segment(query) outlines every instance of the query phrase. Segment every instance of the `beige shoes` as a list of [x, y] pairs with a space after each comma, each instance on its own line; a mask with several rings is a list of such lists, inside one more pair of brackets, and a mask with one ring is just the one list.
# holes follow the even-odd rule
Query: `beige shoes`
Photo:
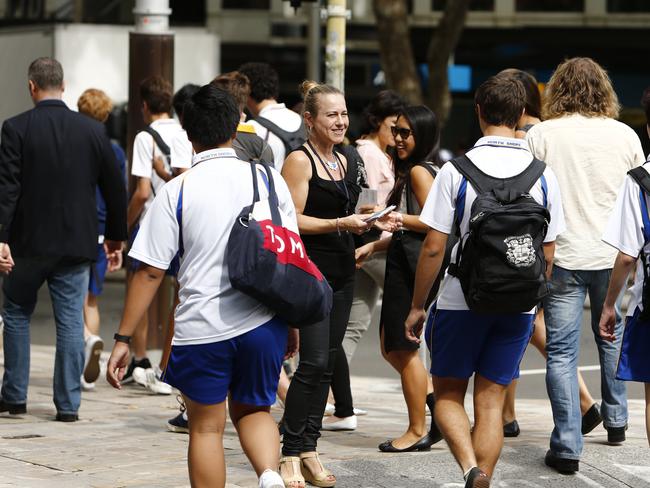
[[[336, 479], [330, 471], [324, 468], [320, 460], [317, 452], [300, 453], [301, 466], [301, 470], [305, 480], [313, 486], [325, 488], [334, 487], [336, 484]], [[320, 472], [313, 473], [307, 466], [304, 460], [314, 458], [320, 469]]]

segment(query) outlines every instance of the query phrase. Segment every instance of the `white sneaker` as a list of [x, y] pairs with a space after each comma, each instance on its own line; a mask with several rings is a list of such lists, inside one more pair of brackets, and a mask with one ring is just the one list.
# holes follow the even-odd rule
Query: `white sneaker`
[[86, 382], [83, 375], [82, 375], [80, 379], [81, 379], [81, 387], [83, 391], [93, 391], [95, 388], [95, 382], [91, 382], [91, 383]]
[[133, 381], [141, 385], [146, 387], [146, 371], [148, 371], [141, 367], [135, 367], [133, 370], [132, 375]]
[[[150, 391], [156, 394], [165, 395], [172, 395], [172, 387], [168, 384], [160, 380], [160, 370], [156, 366], [156, 369], [150, 368], [145, 370], [145, 387]], [[134, 378], [135, 376], [135, 369], [134, 371]]]
[[285, 488], [285, 485], [283, 481], [281, 476], [277, 472], [267, 469], [262, 474], [259, 479], [259, 488]]
[[356, 430], [357, 426], [357, 421], [356, 414], [348, 417], [339, 419], [339, 418], [332, 416], [324, 420], [322, 424], [322, 430], [329, 431], [351, 431]]
[[87, 384], [94, 383], [100, 375], [100, 362], [99, 362], [103, 348], [103, 341], [100, 336], [90, 335], [85, 342], [83, 378]]
[[[327, 403], [325, 408], [324, 415], [325, 416], [330, 416], [334, 415], [335, 411], [335, 405], [331, 404], [332, 403]], [[365, 410], [358, 408], [354, 408], [353, 410], [355, 415], [359, 416], [363, 416], [368, 414], [369, 413]]]

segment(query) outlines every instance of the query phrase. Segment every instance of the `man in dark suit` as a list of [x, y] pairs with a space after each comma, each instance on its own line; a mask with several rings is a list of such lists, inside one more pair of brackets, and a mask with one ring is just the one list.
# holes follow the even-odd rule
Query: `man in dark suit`
[[2, 313], [4, 320], [4, 373], [0, 398], [0, 412], [7, 411], [11, 414], [25, 414], [29, 376], [30, 349], [29, 326], [40, 286], [47, 281], [52, 301], [56, 327], [56, 353], [54, 371], [54, 401], [57, 411], [56, 420], [77, 421], [80, 402], [80, 382], [84, 361], [83, 320], [83, 303], [88, 284], [90, 263], [96, 258], [97, 235], [96, 186], [100, 188], [107, 205], [105, 244], [109, 262], [115, 267], [121, 260], [122, 241], [126, 239], [126, 197], [123, 181], [104, 126], [88, 117], [69, 110], [63, 101], [63, 71], [58, 61], [50, 58], [38, 58], [29, 66], [28, 74], [30, 95], [36, 107], [3, 122], [0, 149], [0, 272], [8, 273], [3, 282], [4, 304]]

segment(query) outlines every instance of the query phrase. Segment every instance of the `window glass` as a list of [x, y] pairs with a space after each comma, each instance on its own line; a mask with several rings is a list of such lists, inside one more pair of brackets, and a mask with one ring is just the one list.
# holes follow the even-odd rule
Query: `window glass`
[[607, 0], [607, 10], [610, 12], [650, 12], [650, 0]]
[[[490, 11], [494, 10], [494, 0], [471, 0], [469, 9], [472, 11]], [[432, 0], [431, 2], [432, 6], [431, 7], [433, 11], [437, 11], [444, 10], [448, 0]]]
[[246, 9], [269, 10], [270, 8], [270, 0], [223, 0], [222, 5], [222, 9]]
[[547, 12], [551, 11], [562, 12], [580, 12], [584, 11], [585, 0], [516, 0], [516, 11], [534, 11]]

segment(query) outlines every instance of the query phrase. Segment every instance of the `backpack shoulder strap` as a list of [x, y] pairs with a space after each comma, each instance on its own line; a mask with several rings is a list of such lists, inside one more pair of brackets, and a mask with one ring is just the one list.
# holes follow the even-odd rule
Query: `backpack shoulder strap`
[[291, 133], [286, 131], [273, 122], [266, 118], [261, 116], [257, 117], [254, 120], [261, 125], [267, 129], [268, 131], [273, 133], [281, 139], [286, 145], [286, 141], [290, 138]]
[[628, 175], [638, 184], [645, 193], [650, 194], [650, 175], [646, 169], [643, 166], [639, 166], [628, 171]]
[[171, 150], [169, 146], [165, 142], [160, 134], [154, 129], [150, 126], [146, 126], [143, 130], [148, 133], [152, 136], [156, 144], [162, 153], [168, 158], [171, 154]]
[[647, 196], [650, 195], [650, 175], [643, 166], [640, 166], [628, 171], [628, 175], [639, 185], [640, 189], [639, 196], [639, 200], [642, 218], [644, 239], [645, 243], [650, 242], [650, 214], [647, 202]]
[[462, 155], [462, 156], [455, 158], [450, 161], [458, 171], [474, 188], [477, 194], [483, 193], [489, 189], [491, 183], [485, 174], [481, 171], [476, 166], [466, 155]]
[[546, 179], [542, 176], [546, 168], [546, 164], [537, 158], [534, 158], [527, 168], [513, 179], [510, 184], [520, 190], [528, 193], [531, 189], [540, 178], [543, 178], [542, 182], [545, 204], [546, 202], [546, 195], [547, 191], [544, 187], [546, 184]]

